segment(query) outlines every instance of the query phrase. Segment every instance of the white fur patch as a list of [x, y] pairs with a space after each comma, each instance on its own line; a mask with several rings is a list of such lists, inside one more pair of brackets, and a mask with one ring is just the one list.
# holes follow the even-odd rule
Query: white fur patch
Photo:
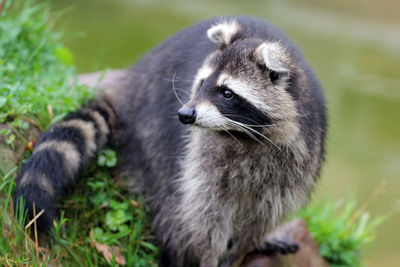
[[286, 73], [289, 72], [287, 61], [287, 55], [285, 49], [277, 42], [271, 42], [267, 43], [265, 42], [256, 49], [254, 53], [256, 61], [260, 64], [265, 64], [266, 67], [271, 70], [282, 73]]
[[207, 79], [213, 72], [215, 70], [206, 64], [204, 64], [198, 71], [196, 75], [192, 86], [191, 94], [192, 98], [195, 94], [198, 87], [199, 88], [201, 81]]
[[223, 72], [217, 80], [217, 86], [225, 86], [232, 90], [233, 92], [242, 97], [248, 101], [257, 108], [265, 112], [274, 110], [273, 108], [267, 105], [263, 99], [257, 96], [261, 94], [249, 84], [245, 82], [231, 76]]
[[82, 109], [82, 112], [84, 112], [90, 115], [96, 122], [99, 128], [100, 135], [99, 146], [103, 146], [106, 142], [107, 135], [109, 134], [109, 128], [106, 121], [102, 115], [98, 112], [94, 110], [89, 109], [85, 108], [87, 109]]
[[[206, 266], [217, 266], [217, 262], [208, 262], [218, 259], [226, 249], [229, 238], [232, 234], [233, 230], [232, 225], [232, 215], [236, 208], [236, 203], [226, 202], [220, 202], [217, 192], [219, 191], [217, 184], [220, 177], [214, 175], [217, 168], [210, 169], [209, 163], [215, 163], [215, 153], [214, 149], [218, 150], [219, 146], [208, 143], [204, 144], [204, 140], [210, 135], [209, 131], [204, 129], [198, 129], [193, 131], [190, 137], [190, 142], [187, 147], [186, 157], [183, 161], [183, 172], [181, 177], [178, 181], [179, 190], [182, 194], [182, 199], [177, 205], [178, 218], [182, 226], [176, 233], [177, 237], [173, 242], [178, 241], [180, 246], [187, 242], [199, 252], [203, 252], [201, 255], [197, 255]], [[213, 147], [210, 151], [210, 155], [205, 155], [203, 149], [210, 145]], [[189, 241], [186, 239], [187, 233], [191, 233]]]
[[222, 115], [219, 111], [212, 103], [208, 102], [202, 102], [196, 106], [196, 120], [195, 124], [202, 127], [218, 130], [227, 129], [227, 126], [229, 122], [226, 117]]
[[211, 75], [214, 70], [214, 69], [206, 65], [202, 67], [198, 70], [198, 71], [195, 77], [198, 81], [203, 80], [207, 78]]
[[207, 32], [209, 39], [218, 44], [222, 46], [226, 46], [230, 44], [234, 35], [238, 32], [240, 28], [238, 23], [234, 20], [230, 20], [232, 21], [225, 21], [210, 28]]
[[33, 183], [37, 185], [40, 189], [45, 191], [47, 192], [49, 196], [53, 196], [55, 194], [55, 190], [49, 178], [46, 174], [42, 173], [39, 176], [38, 174], [36, 179], [33, 179], [33, 175], [28, 171], [23, 176], [20, 181], [19, 186], [21, 187], [28, 186]]
[[92, 122], [88, 122], [78, 119], [75, 119], [63, 122], [62, 122], [58, 125], [64, 127], [75, 127], [81, 130], [81, 132], [84, 136], [85, 142], [85, 158], [91, 157], [96, 150], [97, 148], [95, 141], [95, 130], [94, 126]]
[[66, 167], [66, 169], [70, 174], [71, 175], [75, 175], [79, 167], [81, 157], [75, 146], [72, 143], [64, 141], [49, 141], [42, 143], [35, 147], [34, 153], [36, 153], [40, 151], [48, 149], [56, 151], [62, 155], [63, 155], [64, 159], [64, 163]]

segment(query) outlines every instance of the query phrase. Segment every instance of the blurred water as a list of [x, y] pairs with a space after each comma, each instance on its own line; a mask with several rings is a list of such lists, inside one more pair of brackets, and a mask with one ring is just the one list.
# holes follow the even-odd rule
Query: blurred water
[[[52, 0], [54, 10], [63, 10], [67, 7], [73, 7], [57, 21], [56, 26], [66, 31], [62, 41], [74, 52], [79, 72], [86, 72], [106, 68], [124, 68], [136, 61], [147, 51], [167, 37], [197, 21], [214, 16], [238, 14], [247, 14], [265, 18], [282, 29], [300, 46], [319, 77], [326, 93], [330, 118], [327, 161], [324, 167], [320, 185], [314, 197], [318, 198], [327, 194], [333, 199], [345, 198], [355, 192], [360, 204], [367, 203], [372, 214], [381, 214], [393, 209], [400, 195], [400, 52], [400, 3], [394, 0], [376, 1], [372, 0], [334, 1], [307, 0], [302, 2], [280, 1], [197, 1], [95, 0]], [[400, 216], [396, 215], [379, 228], [377, 240], [367, 248], [366, 262], [371, 266], [400, 266], [399, 244], [400, 236]], [[371, 197], [382, 184], [386, 184], [384, 193]]]

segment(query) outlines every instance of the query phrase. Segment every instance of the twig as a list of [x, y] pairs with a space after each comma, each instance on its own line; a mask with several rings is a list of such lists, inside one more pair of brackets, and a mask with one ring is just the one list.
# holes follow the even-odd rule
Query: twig
[[14, 197], [10, 196], [10, 203], [9, 201], [10, 207], [10, 215], [13, 219], [14, 217], [14, 208], [13, 203], [14, 205], [13, 198]]
[[14, 133], [14, 134], [18, 136], [19, 139], [26, 143], [29, 141], [18, 131], [18, 129], [11, 125], [10, 124], [11, 129]]
[[[38, 242], [37, 229], [37, 225], [36, 220], [35, 218], [34, 221], [34, 230], [35, 242], [35, 246], [36, 258], [38, 261], [39, 257], [39, 249]], [[34, 219], [36, 216], [36, 212], [35, 201], [33, 204], [33, 211]]]
[[29, 117], [26, 116], [25, 115], [24, 120], [31, 124], [37, 128], [38, 128], [42, 133], [44, 130], [38, 122], [37, 122], [33, 119]]
[[25, 227], [25, 229], [28, 229], [34, 222], [35, 224], [35, 222], [45, 211], [45, 209], [43, 209], [35, 216], [34, 217]]
[[51, 104], [48, 104], [47, 106], [47, 110], [49, 114], [50, 120], [51, 121], [53, 120], [54, 116], [54, 114], [53, 109]]
[[29, 247], [28, 242], [33, 243], [34, 243], [34, 242], [29, 235], [28, 235], [26, 230], [28, 229], [25, 229], [25, 231], [21, 231], [24, 233], [25, 239], [25, 243], [26, 255], [29, 255], [30, 254], [30, 250]]
[[0, 4], [0, 16], [4, 8], [6, 1], [7, 0], [2, 0], [2, 2]]
[[[6, 254], [5, 257], [5, 261], [7, 265], [7, 266], [11, 267], [13, 266], [9, 263], [8, 254]], [[12, 260], [9, 261], [14, 262]]]

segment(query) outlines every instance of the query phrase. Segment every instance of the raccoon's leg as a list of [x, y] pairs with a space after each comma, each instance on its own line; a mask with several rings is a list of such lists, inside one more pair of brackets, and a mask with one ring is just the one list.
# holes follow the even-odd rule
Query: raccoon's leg
[[36, 144], [31, 156], [23, 166], [16, 180], [17, 186], [16, 192], [14, 198], [15, 207], [19, 207], [19, 200], [22, 198], [28, 211], [29, 218], [33, 218], [33, 202], [37, 213], [44, 209], [44, 213], [37, 219], [37, 226], [40, 231], [47, 231], [51, 225], [56, 213], [56, 206], [59, 199], [63, 194], [68, 186], [74, 183], [76, 177], [81, 169], [84, 168], [97, 151], [107, 143], [116, 124], [116, 119], [114, 110], [111, 104], [105, 98], [101, 98], [68, 115], [63, 121], [55, 125], [41, 136]]
[[218, 266], [218, 261], [217, 257], [215, 257], [209, 256], [211, 257], [206, 256], [208, 257], [202, 257], [200, 261], [200, 267], [214, 267]]
[[[220, 260], [219, 267], [228, 267], [232, 266], [237, 267], [244, 261], [246, 257], [260, 254], [269, 256], [278, 253], [285, 254], [296, 253], [299, 249], [299, 245], [293, 240], [287, 237], [282, 236], [276, 237], [269, 237], [257, 248], [252, 249], [248, 246], [237, 246], [233, 245], [226, 255]], [[246, 244], [245, 242], [241, 244]]]
[[187, 251], [180, 251], [178, 252], [168, 247], [162, 247], [161, 252], [161, 256], [159, 266], [162, 267], [183, 267], [198, 266], [197, 262], [193, 260], [193, 259]]
[[238, 239], [234, 239], [229, 241], [229, 248], [227, 254], [222, 257], [219, 262], [219, 266], [222, 267], [229, 267], [233, 266], [235, 267], [239, 267], [242, 262], [249, 251], [251, 251], [254, 249], [250, 246], [251, 242], [252, 241], [246, 242], [243, 240]]

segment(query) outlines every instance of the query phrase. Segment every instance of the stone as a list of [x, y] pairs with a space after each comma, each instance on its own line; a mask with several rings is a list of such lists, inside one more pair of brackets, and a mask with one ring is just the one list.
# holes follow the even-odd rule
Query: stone
[[101, 71], [100, 72], [86, 73], [78, 75], [78, 82], [79, 82], [95, 89], [101, 89], [119, 87], [120, 83], [124, 81], [127, 76], [126, 74], [128, 70], [127, 70], [121, 69], [123, 70], [109, 70], [105, 72]]
[[16, 134], [13, 132], [17, 130], [8, 125], [4, 124], [0, 124], [0, 130], [7, 129], [11, 131], [16, 137], [14, 141], [12, 146], [6, 143], [8, 136], [0, 135], [0, 164], [1, 170], [4, 174], [8, 172], [17, 165], [22, 158], [27, 146], [27, 142], [33, 142], [39, 138], [41, 131], [39, 128], [34, 125], [30, 124], [29, 128], [23, 131], [23, 133]]
[[329, 265], [322, 257], [319, 253], [317, 244], [308, 231], [305, 221], [300, 219], [296, 219], [277, 228], [274, 232], [278, 232], [277, 235], [283, 235], [292, 239], [298, 243], [300, 247], [299, 251], [297, 253], [288, 255], [277, 254], [272, 256], [258, 255], [253, 255], [246, 258], [241, 266], [244, 267], [328, 267]]

